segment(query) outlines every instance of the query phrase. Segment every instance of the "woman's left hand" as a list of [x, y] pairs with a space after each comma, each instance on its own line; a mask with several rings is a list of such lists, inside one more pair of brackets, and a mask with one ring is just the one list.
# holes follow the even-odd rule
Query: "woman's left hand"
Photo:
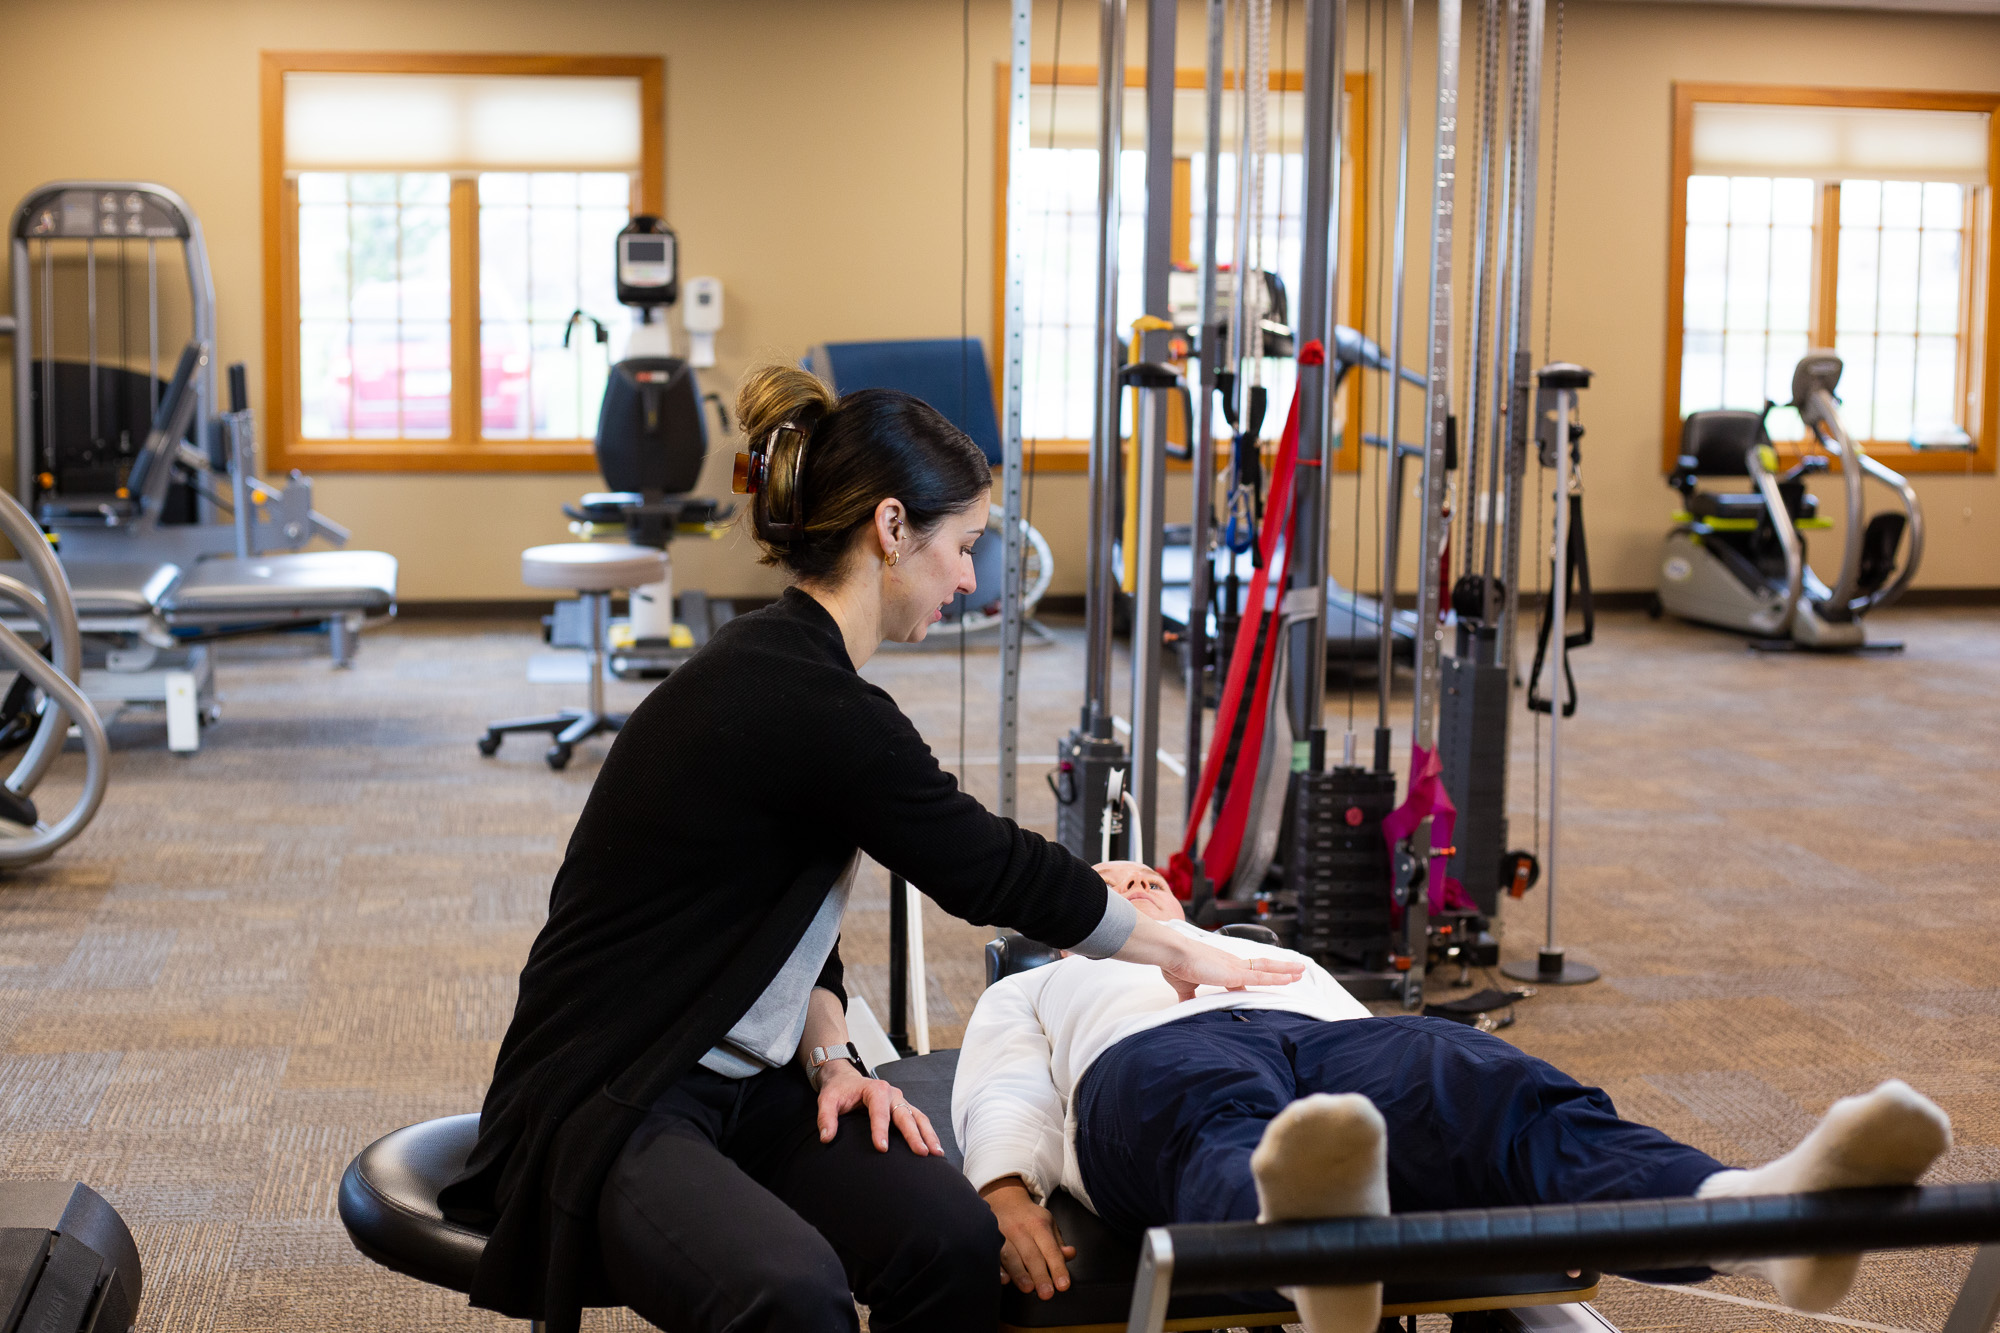
[[866, 1077], [845, 1060], [831, 1063], [818, 1091], [818, 1131], [822, 1143], [833, 1141], [839, 1117], [865, 1104], [868, 1112], [872, 1140], [877, 1151], [887, 1152], [891, 1125], [900, 1132], [916, 1156], [943, 1155], [942, 1145], [927, 1116], [906, 1100], [901, 1092], [883, 1079]]

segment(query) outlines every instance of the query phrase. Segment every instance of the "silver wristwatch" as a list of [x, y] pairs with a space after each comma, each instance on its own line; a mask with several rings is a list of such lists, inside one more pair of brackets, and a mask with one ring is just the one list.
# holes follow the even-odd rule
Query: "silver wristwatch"
[[808, 1056], [808, 1071], [810, 1080], [816, 1090], [820, 1083], [823, 1066], [833, 1060], [848, 1060], [865, 1079], [874, 1077], [852, 1041], [840, 1045], [828, 1047], [813, 1047]]

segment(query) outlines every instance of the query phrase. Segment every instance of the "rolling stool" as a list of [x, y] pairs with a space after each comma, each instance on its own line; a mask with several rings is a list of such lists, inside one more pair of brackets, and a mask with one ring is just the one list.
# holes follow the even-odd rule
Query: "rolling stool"
[[611, 591], [655, 584], [666, 577], [667, 561], [660, 550], [619, 542], [574, 542], [531, 547], [522, 553], [522, 581], [531, 587], [577, 591], [590, 626], [588, 705], [584, 709], [568, 708], [557, 714], [491, 723], [477, 745], [482, 755], [495, 755], [507, 733], [544, 732], [554, 737], [545, 757], [551, 769], [562, 770], [570, 760], [575, 745], [599, 733], [619, 731], [626, 718], [604, 711], [605, 664]]
[[[353, 1243], [364, 1256], [398, 1273], [453, 1291], [469, 1293], [488, 1235], [444, 1217], [437, 1196], [460, 1173], [477, 1139], [479, 1115], [465, 1114], [432, 1120], [396, 1130], [366, 1147], [346, 1169], [339, 1188], [338, 1211]], [[544, 1333], [542, 1321], [530, 1321], [531, 1333]]]

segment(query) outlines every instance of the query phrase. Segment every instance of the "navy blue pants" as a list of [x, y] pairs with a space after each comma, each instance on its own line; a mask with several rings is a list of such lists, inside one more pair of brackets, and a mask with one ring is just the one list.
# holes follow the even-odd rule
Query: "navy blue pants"
[[[1292, 1100], [1314, 1093], [1360, 1093], [1374, 1103], [1386, 1121], [1389, 1194], [1393, 1212], [1690, 1195], [1723, 1164], [1655, 1129], [1620, 1119], [1608, 1097], [1494, 1036], [1448, 1020], [1409, 1016], [1326, 1022], [1271, 1009], [1203, 1013], [1135, 1034], [1116, 1044], [1090, 1067], [1078, 1088], [1076, 1149], [1085, 1186], [1100, 1217], [1129, 1230], [1166, 1223], [1254, 1219], [1259, 1208], [1249, 1162], [1268, 1122]], [[1681, 1282], [1708, 1275], [1700, 1270], [1673, 1274]]]

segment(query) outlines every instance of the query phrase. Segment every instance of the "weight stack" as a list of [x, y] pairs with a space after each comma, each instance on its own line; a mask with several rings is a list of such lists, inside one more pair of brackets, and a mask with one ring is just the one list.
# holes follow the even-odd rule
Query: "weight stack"
[[1357, 767], [1337, 767], [1329, 771], [1293, 773], [1290, 839], [1285, 868], [1285, 888], [1296, 896], [1298, 915], [1297, 949], [1333, 970], [1382, 971], [1393, 953], [1391, 871], [1381, 825], [1395, 803], [1396, 779], [1393, 773], [1378, 773]]
[[1498, 911], [1502, 857], [1507, 848], [1506, 789], [1506, 756], [1509, 692], [1505, 668], [1478, 659], [1491, 641], [1473, 643], [1474, 656], [1443, 656], [1440, 665], [1439, 749], [1443, 784], [1458, 812], [1453, 841], [1458, 849], [1450, 866], [1481, 913], [1491, 919]]
[[[1051, 778], [1056, 790], [1056, 818], [1057, 842], [1088, 864], [1102, 860], [1101, 824], [1108, 780], [1111, 770], [1131, 768], [1123, 744], [1111, 739], [1093, 739], [1078, 729], [1065, 736], [1058, 749], [1058, 772]], [[1122, 833], [1113, 836], [1111, 860], [1125, 857], [1128, 841]]]

